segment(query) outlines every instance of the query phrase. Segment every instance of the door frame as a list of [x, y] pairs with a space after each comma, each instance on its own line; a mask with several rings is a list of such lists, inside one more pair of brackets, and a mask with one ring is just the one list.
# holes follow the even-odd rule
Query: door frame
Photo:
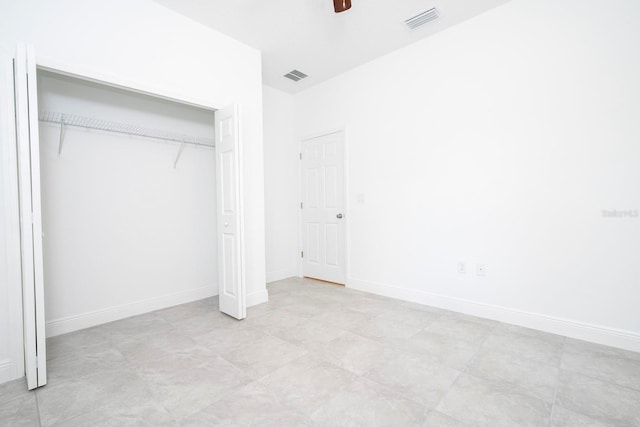
[[[301, 155], [303, 151], [303, 145], [305, 141], [342, 132], [343, 144], [343, 178], [344, 186], [343, 197], [345, 221], [344, 222], [344, 243], [345, 281], [344, 286], [349, 288], [350, 276], [350, 234], [349, 232], [351, 220], [349, 201], [350, 197], [349, 192], [350, 187], [348, 169], [349, 162], [347, 145], [348, 139], [348, 130], [346, 126], [342, 126], [322, 131], [314, 132], [298, 138], [298, 151]], [[298, 236], [299, 238], [298, 253], [303, 252], [303, 220], [302, 209], [298, 209]], [[298, 163], [298, 198], [300, 204], [303, 198], [302, 163]], [[304, 277], [303, 260], [301, 256], [298, 259], [298, 277]]]
[[0, 103], [0, 149], [2, 153], [2, 171], [1, 175], [5, 205], [0, 208], [4, 210], [4, 224], [0, 224], [5, 229], [7, 270], [6, 276], [1, 279], [6, 279], [9, 308], [9, 351], [11, 355], [11, 366], [5, 365], [6, 372], [0, 378], [0, 382], [16, 379], [24, 376], [25, 371], [24, 356], [24, 337], [23, 314], [21, 246], [17, 158], [17, 154], [15, 118], [14, 57], [6, 54], [7, 64], [0, 65], [5, 68], [3, 72], [3, 77], [0, 81]]
[[[228, 103], [223, 104], [213, 103], [203, 99], [184, 96], [177, 92], [136, 80], [126, 79], [75, 65], [40, 56], [36, 52], [35, 64], [37, 70], [42, 70], [129, 91], [209, 110], [214, 114]], [[7, 261], [9, 295], [18, 295], [20, 299], [20, 306], [15, 311], [10, 313], [11, 319], [9, 323], [17, 328], [10, 333], [20, 335], [20, 339], [16, 343], [15, 353], [16, 363], [16, 379], [25, 375], [25, 328], [23, 303], [22, 262], [19, 250], [18, 256], [8, 256]], [[16, 233], [18, 245], [21, 239], [19, 189], [17, 163], [8, 168], [3, 168], [3, 182], [5, 193], [8, 197], [5, 209], [7, 213], [6, 224], [0, 224], [7, 227], [7, 238], [15, 247]], [[16, 142], [17, 135], [2, 130], [3, 134], [14, 147], [9, 154], [13, 158], [9, 159], [3, 158], [3, 162], [17, 160]], [[240, 285], [243, 289], [244, 304], [246, 308], [246, 284], [243, 276]], [[245, 258], [244, 250], [246, 246], [243, 239], [240, 243], [240, 257]], [[242, 227], [245, 221], [244, 211], [240, 210], [239, 221]], [[239, 203], [243, 202], [244, 195], [242, 186], [239, 186]], [[15, 81], [11, 81], [11, 100], [15, 100], [14, 89]], [[239, 155], [239, 170], [242, 175], [244, 159]], [[242, 133], [239, 132], [239, 145], [242, 146]], [[15, 55], [8, 55], [12, 60], [16, 60]], [[10, 151], [0, 147], [4, 152]], [[237, 104], [239, 111], [242, 105]], [[1, 118], [0, 123], [5, 120]]]

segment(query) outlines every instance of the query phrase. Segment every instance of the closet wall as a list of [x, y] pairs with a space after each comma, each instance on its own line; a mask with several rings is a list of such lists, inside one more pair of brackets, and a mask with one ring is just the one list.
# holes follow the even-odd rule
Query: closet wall
[[[186, 145], [175, 168], [174, 164], [180, 143], [74, 127], [65, 127], [62, 150], [59, 156], [60, 125], [40, 121], [40, 131], [47, 335], [51, 336], [135, 314], [217, 294], [215, 182], [215, 157], [213, 149]], [[214, 112], [45, 72], [39, 72], [39, 111], [74, 114], [171, 132], [213, 138]]]

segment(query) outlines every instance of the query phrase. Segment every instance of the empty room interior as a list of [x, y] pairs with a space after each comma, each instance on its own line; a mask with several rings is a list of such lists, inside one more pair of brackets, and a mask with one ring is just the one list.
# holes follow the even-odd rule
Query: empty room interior
[[477, 0], [244, 0], [231, 2], [219, 0], [0, 0], [0, 426], [640, 426], [640, 2], [633, 0]]

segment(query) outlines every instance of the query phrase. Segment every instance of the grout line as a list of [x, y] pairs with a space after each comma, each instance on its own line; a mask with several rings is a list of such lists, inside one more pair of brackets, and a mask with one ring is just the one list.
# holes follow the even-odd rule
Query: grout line
[[551, 410], [549, 416], [549, 426], [551, 426], [555, 409], [561, 379], [562, 371], [562, 361], [564, 357], [565, 349], [566, 337], [563, 337], [562, 344], [561, 356], [558, 365], [558, 376], [554, 393], [554, 396], [552, 402]]
[[[439, 401], [437, 402], [432, 411], [437, 411], [437, 408], [444, 399], [450, 394], [452, 390], [459, 381], [462, 376], [466, 375], [470, 375], [468, 372], [469, 366], [476, 358], [482, 349], [483, 349], [484, 345], [489, 338], [497, 327], [497, 325], [495, 325], [480, 344], [474, 354], [465, 365], [464, 369], [459, 370], [460, 373], [449, 387], [443, 394]], [[465, 423], [449, 414], [444, 414], [464, 424]]]
[[34, 391], [35, 397], [36, 409], [38, 421], [38, 425], [41, 427], [42, 427], [41, 416], [39, 406], [38, 394], [37, 391]]

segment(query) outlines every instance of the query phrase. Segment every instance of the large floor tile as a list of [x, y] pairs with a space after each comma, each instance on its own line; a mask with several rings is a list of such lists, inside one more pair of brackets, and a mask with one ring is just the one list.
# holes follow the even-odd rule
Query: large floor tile
[[194, 339], [198, 344], [207, 348], [216, 354], [224, 354], [257, 341], [266, 337], [267, 335], [258, 329], [249, 327], [241, 328], [224, 327], [212, 329], [209, 333], [195, 337]]
[[170, 355], [180, 352], [184, 352], [196, 347], [198, 344], [191, 338], [175, 330], [171, 330], [161, 334], [147, 336], [143, 339], [139, 340], [128, 340], [117, 345], [117, 348], [127, 360], [136, 365], [144, 364], [159, 360], [164, 359]]
[[48, 383], [53, 385], [62, 380], [78, 378], [93, 375], [98, 372], [111, 372], [115, 374], [119, 372], [128, 370], [131, 371], [133, 367], [120, 351], [112, 347], [108, 348], [95, 347], [90, 351], [79, 351], [74, 354], [70, 354], [65, 357], [58, 357], [47, 360], [47, 375]]
[[546, 365], [555, 366], [559, 367], [562, 354], [564, 338], [560, 336], [518, 327], [510, 325], [501, 324], [493, 330], [491, 334], [486, 340], [483, 345], [484, 348], [499, 351], [508, 352], [518, 357], [527, 358]]
[[295, 311], [291, 311], [283, 307], [282, 309], [274, 310], [268, 312], [262, 315], [246, 319], [241, 322], [246, 326], [256, 328], [265, 333], [270, 334], [285, 329], [295, 328], [300, 324], [311, 317], [311, 315]]
[[456, 338], [458, 337], [443, 334], [430, 332], [427, 330], [423, 330], [410, 338], [405, 340], [396, 340], [393, 344], [392, 348], [414, 352], [421, 354], [442, 364], [458, 370], [463, 370], [480, 348], [479, 344]]
[[344, 388], [353, 381], [355, 375], [324, 360], [310, 356], [306, 356], [286, 365], [269, 375], [259, 380], [276, 398], [289, 408], [309, 415], [324, 402]]
[[364, 337], [380, 341], [386, 341], [392, 343], [397, 340], [408, 339], [422, 330], [422, 328], [418, 326], [411, 326], [401, 323], [378, 317], [364, 321], [347, 326], [345, 327], [350, 330], [350, 331]]
[[553, 409], [551, 420], [551, 427], [605, 427], [610, 426], [610, 424], [606, 424], [582, 414], [577, 413], [556, 405]]
[[324, 403], [312, 414], [312, 418], [316, 425], [325, 426], [418, 426], [424, 422], [425, 410], [423, 406], [379, 385], [371, 382], [363, 378], [359, 378], [344, 388], [335, 392], [331, 399]]
[[177, 422], [171, 414], [161, 405], [153, 399], [139, 394], [135, 394], [130, 396], [128, 400], [111, 401], [107, 402], [96, 410], [82, 414], [76, 417], [57, 422], [54, 426], [67, 427], [84, 427], [88, 426], [95, 427], [171, 427], [178, 426]]
[[609, 382], [640, 391], [640, 354], [605, 346], [572, 339], [566, 339], [561, 365], [563, 369], [583, 374]]
[[37, 427], [40, 425], [39, 416], [36, 400], [35, 393], [31, 392], [32, 393], [24, 394], [11, 400], [0, 403], [0, 425], [15, 427]]
[[255, 342], [249, 344], [238, 349], [221, 355], [227, 360], [240, 369], [252, 378], [257, 379], [302, 356], [308, 352], [304, 348], [297, 346], [273, 336], [267, 336], [267, 337]]
[[349, 309], [373, 316], [376, 316], [384, 313], [400, 305], [401, 301], [372, 295], [363, 294], [350, 300], [348, 304]]
[[427, 326], [426, 331], [430, 333], [442, 335], [475, 344], [481, 344], [498, 324], [496, 322], [484, 321], [480, 319], [465, 315], [457, 314], [453, 315], [449, 314], [440, 317]]
[[371, 320], [374, 316], [348, 309], [335, 309], [312, 316], [313, 320], [328, 326], [335, 327], [342, 329], [348, 328], [352, 325], [361, 324]]
[[116, 373], [112, 372], [104, 373], [99, 372], [94, 375], [71, 380], [63, 381], [59, 383], [52, 383], [36, 390], [42, 426], [54, 425], [86, 413], [99, 411], [115, 402], [115, 406], [125, 404], [133, 398], [137, 398], [141, 396], [148, 396], [149, 390], [139, 376], [133, 372], [125, 371]]
[[397, 392], [406, 397], [420, 403], [430, 409], [434, 408], [450, 388], [461, 372], [445, 366], [432, 359], [414, 353], [397, 351], [392, 357], [388, 357], [369, 371], [366, 377]]
[[562, 371], [557, 396], [556, 405], [574, 412], [582, 414], [608, 425], [621, 426], [640, 426], [640, 391], [631, 389], [568, 371]]
[[154, 313], [149, 313], [105, 324], [99, 327], [101, 331], [109, 334], [112, 345], [118, 346], [155, 337], [162, 337], [163, 335], [177, 332], [176, 327], [159, 316]]
[[467, 368], [467, 372], [477, 377], [508, 382], [518, 389], [523, 393], [542, 400], [549, 403], [553, 403], [559, 378], [560, 369], [554, 366], [545, 365], [521, 356], [491, 348], [483, 348], [472, 360]]
[[12, 400], [16, 398], [29, 393], [27, 389], [27, 384], [25, 378], [22, 378], [1, 384], [0, 385], [0, 403], [4, 403], [5, 401]]
[[266, 387], [256, 381], [240, 389], [226, 398], [221, 400], [194, 414], [181, 420], [180, 425], [186, 427], [197, 427], [210, 425], [229, 426], [246, 426], [291, 427], [312, 425], [309, 419], [290, 409], [281, 404]]
[[76, 355], [80, 352], [84, 352], [89, 354], [95, 351], [102, 351], [112, 347], [112, 338], [109, 329], [107, 324], [52, 337], [46, 339], [47, 351], [47, 360]]
[[392, 355], [392, 351], [386, 348], [381, 344], [375, 341], [346, 331], [345, 333], [334, 339], [324, 344], [309, 347], [311, 353], [353, 373], [360, 375], [367, 373], [372, 367], [377, 365]]
[[441, 413], [437, 411], [433, 410], [428, 415], [422, 427], [471, 427], [471, 426]]
[[205, 408], [236, 391], [250, 382], [250, 378], [241, 371], [223, 359], [214, 355], [209, 361], [193, 368], [180, 370], [175, 375], [152, 378], [148, 380], [152, 396], [169, 411], [176, 420], [180, 420]]
[[161, 379], [173, 376], [184, 370], [194, 369], [201, 365], [208, 363], [216, 358], [216, 353], [203, 346], [197, 345], [185, 348], [164, 349], [158, 353], [162, 356], [144, 359], [135, 359], [130, 361], [136, 372], [145, 380]]
[[159, 317], [171, 323], [191, 318], [195, 316], [208, 314], [214, 311], [218, 311], [218, 297], [209, 298], [164, 309], [153, 312]]
[[301, 323], [296, 328], [290, 328], [280, 329], [272, 331], [272, 335], [276, 336], [293, 344], [301, 346], [308, 349], [322, 347], [333, 340], [347, 333], [345, 330], [332, 326], [328, 326], [322, 323], [312, 319], [308, 319]]
[[426, 327], [442, 316], [442, 313], [437, 311], [430, 311], [411, 308], [403, 304], [395, 307], [379, 315], [377, 318], [392, 322], [406, 325], [410, 327], [416, 327], [421, 329]]
[[174, 320], [169, 323], [174, 330], [187, 336], [194, 338], [210, 333], [212, 330], [220, 328], [240, 328], [247, 326], [244, 321], [239, 320], [220, 312], [216, 307], [207, 312], [193, 315], [193, 316], [178, 320]]
[[540, 400], [521, 393], [510, 384], [497, 381], [491, 381], [464, 374], [460, 378], [439, 404], [436, 409], [441, 412], [473, 426], [509, 427], [516, 426], [527, 426], [536, 427], [548, 425], [550, 417], [551, 405]]

